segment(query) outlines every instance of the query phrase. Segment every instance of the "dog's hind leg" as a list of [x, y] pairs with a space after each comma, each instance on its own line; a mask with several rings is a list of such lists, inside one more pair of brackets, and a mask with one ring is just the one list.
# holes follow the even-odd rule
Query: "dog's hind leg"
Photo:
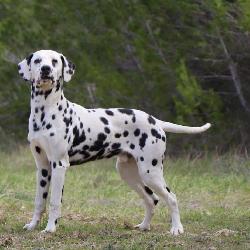
[[35, 203], [35, 207], [33, 217], [30, 223], [26, 224], [23, 229], [31, 230], [35, 228], [39, 222], [41, 218], [43, 212], [45, 211], [46, 207], [46, 201], [48, 194], [49, 186], [51, 175], [51, 170], [50, 165], [45, 152], [37, 145], [31, 144], [31, 150], [35, 160], [37, 168], [37, 178]]
[[134, 227], [141, 229], [139, 230], [149, 230], [150, 228], [150, 223], [153, 216], [154, 210], [155, 205], [157, 204], [159, 200], [157, 196], [146, 186], [142, 182], [138, 172], [138, 167], [136, 162], [132, 156], [128, 156], [127, 154], [123, 154], [119, 156], [118, 157], [116, 167], [121, 177], [131, 188], [137, 192], [140, 197], [144, 200], [145, 206], [145, 216], [143, 221], [139, 224]]
[[[139, 173], [142, 179], [143, 183], [144, 183], [168, 204], [171, 213], [172, 223], [171, 231], [170, 231], [173, 235], [177, 235], [183, 233], [183, 227], [181, 223], [177, 200], [175, 194], [171, 192], [165, 181], [163, 177], [163, 169], [161, 159], [156, 160], [154, 158], [153, 167], [150, 160], [140, 163], [138, 161], [138, 165]], [[145, 165], [147, 161], [148, 165]]]

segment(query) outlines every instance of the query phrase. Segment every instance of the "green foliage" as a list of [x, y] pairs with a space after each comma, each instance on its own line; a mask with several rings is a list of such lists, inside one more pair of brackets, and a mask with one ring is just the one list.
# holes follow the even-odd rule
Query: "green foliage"
[[[223, 0], [199, 1], [179, 0], [177, 5], [176, 0], [120, 1], [113, 0], [105, 1], [71, 1], [5, 0], [0, 2], [0, 127], [3, 132], [18, 139], [26, 137], [26, 130], [29, 113], [29, 84], [23, 82], [17, 74], [16, 64], [30, 53], [39, 49], [53, 49], [63, 53], [76, 64], [77, 69], [72, 81], [65, 85], [65, 93], [69, 99], [86, 107], [127, 107], [141, 109], [152, 114], [161, 119], [171, 121], [180, 121], [186, 124], [190, 123], [195, 125], [201, 122], [210, 122], [218, 124], [224, 124], [233, 119], [239, 121], [244, 131], [244, 138], [248, 133], [248, 122], [247, 117], [239, 102], [235, 89], [231, 80], [221, 80], [220, 75], [228, 75], [228, 62], [224, 60], [223, 51], [218, 40], [218, 31], [222, 34], [239, 70], [239, 74], [242, 79], [244, 96], [247, 100], [250, 95], [247, 86], [248, 80], [248, 60], [247, 55], [250, 48], [245, 41], [247, 37], [243, 30], [248, 28], [249, 22], [249, 14], [248, 1], [227, 1]], [[218, 128], [218, 142], [224, 141], [219, 135], [231, 133], [231, 129], [223, 125]], [[238, 129], [239, 123], [234, 123], [234, 130]], [[202, 77], [216, 75], [215, 79]], [[203, 142], [209, 143], [213, 135]], [[233, 139], [238, 144], [243, 140]], [[235, 138], [240, 138], [239, 134], [235, 133]]]
[[189, 73], [184, 60], [182, 60], [176, 70], [178, 77], [176, 83], [177, 96], [174, 97], [175, 108], [177, 116], [176, 118], [178, 123], [184, 124], [185, 122], [189, 122], [193, 123], [198, 121], [202, 122], [206, 121], [209, 116], [213, 121], [220, 121], [222, 115], [220, 112], [221, 107], [221, 103], [219, 98], [214, 91], [210, 90], [202, 90], [201, 86], [197, 82], [194, 76]]

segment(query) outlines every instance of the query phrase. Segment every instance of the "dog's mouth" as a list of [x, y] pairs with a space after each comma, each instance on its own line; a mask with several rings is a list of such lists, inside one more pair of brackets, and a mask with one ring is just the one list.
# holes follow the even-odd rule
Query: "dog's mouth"
[[49, 76], [45, 75], [47, 76], [41, 76], [41, 77], [37, 82], [37, 88], [41, 88], [46, 90], [51, 88], [53, 84], [53, 77]]

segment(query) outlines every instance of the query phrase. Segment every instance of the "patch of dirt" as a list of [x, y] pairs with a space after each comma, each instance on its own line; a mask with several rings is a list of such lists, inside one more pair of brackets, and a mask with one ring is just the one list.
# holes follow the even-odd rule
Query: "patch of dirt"
[[212, 240], [212, 236], [207, 232], [201, 232], [201, 233], [195, 236], [194, 235], [194, 239], [196, 242], [200, 242], [203, 243], [208, 242]]
[[129, 222], [128, 221], [124, 221], [124, 224], [123, 222], [124, 229], [135, 229], [133, 225]]
[[13, 240], [12, 237], [8, 236], [1, 236], [0, 239], [0, 247], [8, 247], [12, 245], [13, 244]]
[[226, 229], [222, 229], [214, 233], [214, 236], [226, 236], [226, 237], [230, 236], [234, 235], [233, 236], [237, 234], [239, 232], [228, 229], [224, 228]]

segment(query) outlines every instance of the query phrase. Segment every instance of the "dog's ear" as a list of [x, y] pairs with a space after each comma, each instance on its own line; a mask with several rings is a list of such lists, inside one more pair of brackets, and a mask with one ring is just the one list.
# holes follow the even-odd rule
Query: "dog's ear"
[[30, 66], [31, 60], [33, 56], [33, 54], [31, 54], [18, 64], [18, 71], [21, 76], [22, 76], [25, 81], [30, 81], [31, 79], [31, 75]]
[[62, 76], [64, 80], [64, 81], [68, 82], [70, 81], [72, 76], [74, 73], [75, 69], [75, 65], [71, 62], [67, 60], [65, 56], [61, 55], [62, 65]]

